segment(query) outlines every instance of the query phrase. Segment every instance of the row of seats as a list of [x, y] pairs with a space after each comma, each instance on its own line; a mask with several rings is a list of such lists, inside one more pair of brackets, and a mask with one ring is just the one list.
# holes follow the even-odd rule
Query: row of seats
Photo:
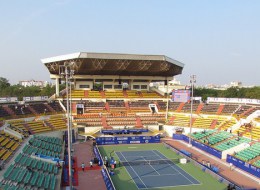
[[243, 143], [249, 143], [250, 141], [250, 139], [245, 138], [241, 137], [243, 138], [234, 138], [230, 140], [226, 141], [215, 146], [216, 149], [223, 151], [231, 148]]
[[211, 146], [216, 144], [229, 138], [233, 136], [232, 134], [224, 131], [221, 131], [221, 132], [214, 134], [208, 137], [206, 138], [208, 139], [204, 139], [202, 140], [204, 143], [204, 140], [207, 140], [208, 144], [211, 145]]
[[24, 167], [19, 165], [20, 166], [17, 166], [11, 165], [4, 174], [4, 178], [0, 183], [0, 188], [7, 189], [27, 189], [27, 188], [31, 189], [35, 189], [35, 188], [39, 189], [41, 188], [46, 189], [55, 190], [56, 182], [56, 176], [53, 174], [46, 173], [41, 171], [32, 170], [30, 171]]
[[199, 140], [212, 134], [216, 132], [216, 130], [203, 130], [205, 131], [197, 132], [192, 133], [192, 137], [196, 139], [197, 140]]
[[27, 116], [42, 114], [46, 114], [59, 113], [63, 111], [63, 110], [60, 105], [57, 101], [52, 101], [54, 102], [46, 102], [34, 103], [36, 102], [23, 104], [22, 105], [17, 103], [13, 104], [9, 104], [5, 106], [0, 106], [0, 117], [6, 118], [18, 116], [21, 117], [22, 115], [24, 116], [22, 117]]
[[248, 148], [241, 151], [235, 154], [236, 157], [242, 160], [247, 162], [257, 157], [258, 156], [260, 156], [260, 143], [258, 142], [255, 143]]
[[0, 143], [1, 147], [0, 152], [0, 160], [5, 161], [17, 150], [20, 145], [20, 144], [23, 140], [16, 137], [2, 130], [1, 132], [0, 130]]

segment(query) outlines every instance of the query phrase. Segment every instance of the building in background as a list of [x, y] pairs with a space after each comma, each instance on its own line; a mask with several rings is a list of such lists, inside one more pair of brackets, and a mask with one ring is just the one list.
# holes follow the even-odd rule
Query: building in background
[[51, 85], [53, 84], [47, 81], [37, 81], [32, 79], [32, 80], [19, 81], [19, 85], [26, 87], [35, 86], [42, 87], [46, 87], [48, 84]]

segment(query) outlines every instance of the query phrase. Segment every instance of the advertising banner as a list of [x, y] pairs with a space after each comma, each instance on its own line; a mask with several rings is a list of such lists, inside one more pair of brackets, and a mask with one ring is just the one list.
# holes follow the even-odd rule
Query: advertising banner
[[101, 145], [118, 144], [133, 144], [150, 143], [159, 143], [160, 141], [160, 136], [123, 136], [121, 137], [97, 137], [96, 140], [97, 145]]

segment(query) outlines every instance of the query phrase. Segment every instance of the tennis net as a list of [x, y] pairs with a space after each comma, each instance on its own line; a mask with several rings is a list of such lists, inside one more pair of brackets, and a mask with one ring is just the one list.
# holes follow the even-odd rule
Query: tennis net
[[120, 161], [120, 164], [123, 166], [130, 166], [145, 165], [152, 165], [167, 164], [175, 164], [179, 163], [179, 159], [177, 158], [175, 159], [167, 159], [151, 160], [144, 160], [128, 161]]

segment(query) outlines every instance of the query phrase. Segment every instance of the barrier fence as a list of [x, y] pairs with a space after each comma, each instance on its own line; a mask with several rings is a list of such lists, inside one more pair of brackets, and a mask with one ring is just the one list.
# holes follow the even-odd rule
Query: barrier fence
[[[193, 139], [191, 141], [192, 146], [196, 147], [216, 157], [221, 159], [222, 157], [222, 151], [220, 151], [214, 148], [199, 142]], [[180, 140], [184, 140], [185, 142], [189, 142], [189, 137], [185, 135], [181, 134], [173, 134], [173, 139]]]
[[259, 178], [260, 178], [260, 168], [254, 166], [241, 160], [230, 155], [227, 155], [227, 157], [226, 161], [229, 163], [231, 163], [235, 166], [255, 176]]

